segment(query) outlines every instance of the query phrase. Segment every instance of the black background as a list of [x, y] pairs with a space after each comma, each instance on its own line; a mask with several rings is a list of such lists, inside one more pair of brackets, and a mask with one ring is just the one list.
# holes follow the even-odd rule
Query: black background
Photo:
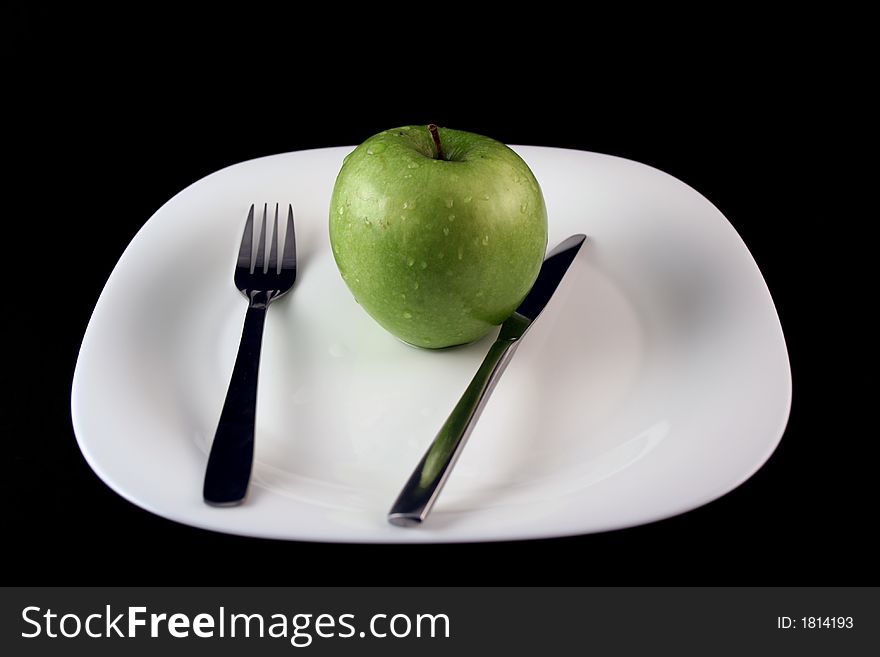
[[[93, 16], [13, 7], [5, 47], [9, 78], [5, 147], [8, 220], [4, 341], [8, 349], [1, 421], [13, 520], [4, 524], [12, 579], [19, 583], [290, 584], [863, 584], [875, 578], [873, 539], [868, 538], [875, 498], [866, 470], [869, 438], [851, 417], [867, 375], [848, 376], [836, 341], [842, 318], [851, 317], [832, 270], [848, 264], [829, 255], [816, 264], [843, 209], [825, 200], [836, 171], [826, 171], [819, 152], [848, 128], [817, 107], [822, 98], [846, 102], [851, 89], [802, 44], [777, 44], [773, 36], [752, 31], [727, 41], [713, 32], [704, 41], [683, 43], [668, 35], [645, 41], [618, 27], [612, 45], [594, 45], [608, 25], [582, 25], [561, 15], [553, 25], [530, 18], [518, 24], [395, 14], [352, 19], [344, 31], [330, 17], [210, 21], [172, 16]], [[245, 159], [303, 148], [355, 144], [385, 127], [426, 122], [487, 134], [507, 143], [559, 146], [614, 154], [654, 165], [693, 186], [722, 210], [750, 248], [773, 294], [788, 343], [794, 382], [792, 417], [778, 450], [754, 477], [724, 498], [684, 515], [642, 527], [590, 536], [513, 543], [451, 546], [350, 546], [268, 541], [220, 535], [172, 523], [123, 501], [95, 476], [80, 455], [70, 424], [70, 386], [79, 344], [103, 284], [129, 241], [154, 211], [177, 191], [217, 169]]]

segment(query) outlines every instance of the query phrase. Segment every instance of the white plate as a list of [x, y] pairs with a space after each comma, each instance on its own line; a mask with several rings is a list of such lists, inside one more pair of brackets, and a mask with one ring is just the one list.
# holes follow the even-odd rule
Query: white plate
[[[484, 357], [490, 339], [458, 349], [435, 352], [407, 347], [382, 329], [355, 303], [337, 272], [328, 245], [328, 205], [334, 178], [349, 147], [268, 156], [223, 169], [188, 187], [159, 209], [132, 241], [108, 280], [85, 334], [73, 382], [72, 415], [79, 446], [96, 473], [121, 496], [157, 514], [198, 527], [252, 536], [330, 541], [397, 542], [483, 541], [586, 533], [644, 523], [693, 509], [730, 491], [757, 470], [777, 446], [789, 414], [791, 386], [787, 352], [775, 309], [759, 270], [732, 226], [710, 202], [682, 182], [648, 166], [600, 154], [538, 147], [516, 147], [543, 185], [550, 219], [550, 247], [576, 231], [591, 237], [539, 322], [528, 335], [494, 393], [430, 519], [421, 529], [396, 528], [385, 522], [386, 511]], [[231, 282], [234, 259], [250, 202], [294, 203], [299, 265], [295, 289], [268, 312], [259, 393], [255, 465], [249, 498], [240, 508], [216, 509], [201, 502], [203, 470], [236, 353], [246, 304]]]

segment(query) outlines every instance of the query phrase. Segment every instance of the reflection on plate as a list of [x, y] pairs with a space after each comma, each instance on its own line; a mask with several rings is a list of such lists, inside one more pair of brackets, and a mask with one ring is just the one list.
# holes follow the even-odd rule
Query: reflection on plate
[[[539, 322], [528, 335], [494, 393], [428, 523], [417, 529], [396, 528], [384, 520], [389, 506], [479, 365], [493, 336], [461, 348], [437, 352], [407, 347], [385, 332], [357, 306], [338, 275], [328, 246], [327, 215], [331, 188], [347, 147], [277, 155], [234, 165], [195, 183], [164, 205], [137, 234], [110, 277], [86, 331], [74, 379], [72, 409], [76, 436], [89, 463], [111, 488], [138, 505], [179, 522], [237, 534], [305, 540], [415, 542], [495, 540], [586, 533], [642, 523], [679, 513], [719, 497], [749, 477], [772, 453], [787, 421], [791, 389], [787, 352], [772, 300], [754, 261], [729, 223], [705, 198], [676, 179], [642, 164], [591, 153], [535, 147], [516, 147], [541, 181], [548, 207], [551, 245], [578, 231], [591, 237]], [[295, 204], [299, 272], [294, 291], [271, 308], [266, 325], [258, 405], [256, 460], [250, 495], [241, 508], [207, 508], [200, 499], [204, 467], [236, 352], [246, 305], [231, 283], [234, 258], [247, 207], [261, 201]]]

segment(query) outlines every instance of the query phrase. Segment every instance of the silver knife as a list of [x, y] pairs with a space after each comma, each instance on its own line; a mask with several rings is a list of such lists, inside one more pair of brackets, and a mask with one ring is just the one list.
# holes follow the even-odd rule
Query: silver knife
[[498, 336], [473, 379], [402, 490], [388, 515], [389, 522], [397, 526], [411, 527], [420, 525], [430, 512], [490, 395], [513, 355], [521, 339], [540, 314], [554, 293], [585, 240], [586, 235], [576, 234], [559, 244], [544, 260], [537, 279], [529, 293], [516, 310], [502, 325]]

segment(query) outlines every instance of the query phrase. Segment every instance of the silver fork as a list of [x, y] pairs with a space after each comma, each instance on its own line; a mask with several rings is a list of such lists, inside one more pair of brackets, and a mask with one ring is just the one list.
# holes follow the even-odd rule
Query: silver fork
[[260, 241], [254, 256], [253, 252], [254, 230], [254, 204], [250, 207], [241, 243], [234, 275], [235, 285], [249, 301], [237, 357], [207, 464], [203, 492], [205, 503], [216, 506], [232, 506], [240, 504], [246, 496], [253, 460], [258, 375], [263, 329], [267, 310], [270, 304], [290, 290], [296, 279], [295, 237], [292, 206], [289, 205], [285, 240], [279, 262], [278, 203], [275, 209], [274, 231], [269, 254], [266, 260], [267, 228], [267, 204], [264, 204]]

